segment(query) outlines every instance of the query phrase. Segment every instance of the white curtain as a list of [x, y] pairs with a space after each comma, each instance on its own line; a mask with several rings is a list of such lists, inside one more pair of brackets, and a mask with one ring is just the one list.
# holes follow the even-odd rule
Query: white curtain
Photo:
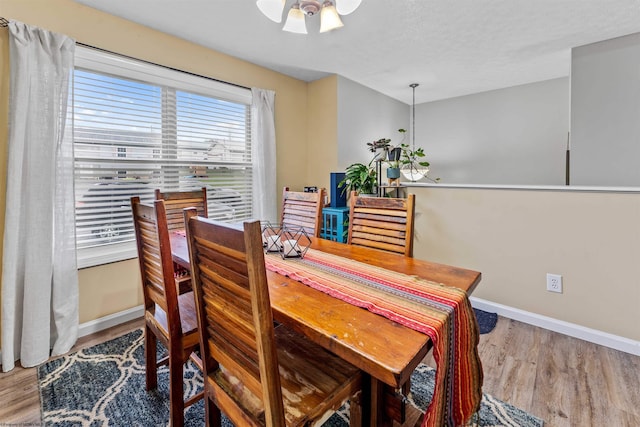
[[261, 220], [267, 220], [274, 224], [279, 223], [277, 212], [276, 161], [275, 125], [274, 110], [275, 92], [262, 89], [252, 88], [252, 103], [251, 112], [252, 134], [252, 154], [254, 170], [253, 175], [253, 187], [254, 191], [253, 208], [254, 217]]
[[53, 356], [67, 352], [76, 341], [78, 333], [78, 280], [76, 267], [73, 180], [73, 150], [68, 107], [70, 83], [72, 79], [75, 41], [66, 36], [13, 21], [9, 23], [10, 51], [10, 81], [8, 155], [5, 231], [3, 246], [2, 283], [2, 366], [4, 372], [13, 369], [15, 360], [20, 359], [24, 367], [36, 366], [49, 358], [50, 348]]

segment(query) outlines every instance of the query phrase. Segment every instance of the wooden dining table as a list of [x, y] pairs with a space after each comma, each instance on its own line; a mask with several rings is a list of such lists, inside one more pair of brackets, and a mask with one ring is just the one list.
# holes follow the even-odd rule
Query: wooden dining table
[[[393, 421], [405, 425], [413, 425], [420, 414], [407, 404], [401, 392], [409, 383], [410, 376], [432, 347], [428, 336], [386, 318], [333, 297], [299, 282], [267, 269], [270, 298], [274, 319], [282, 323], [361, 369], [369, 378], [365, 391], [369, 399], [364, 399], [363, 417], [370, 426], [392, 425]], [[481, 272], [426, 261], [371, 249], [313, 237], [311, 248], [379, 267], [459, 288], [471, 294], [481, 280]], [[183, 232], [172, 232], [170, 237], [174, 262], [188, 269], [190, 265], [186, 239]]]

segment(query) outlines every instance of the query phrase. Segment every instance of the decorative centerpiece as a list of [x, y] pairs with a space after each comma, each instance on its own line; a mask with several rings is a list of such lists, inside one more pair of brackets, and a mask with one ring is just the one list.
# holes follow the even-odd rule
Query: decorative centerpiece
[[274, 226], [267, 222], [262, 225], [262, 234], [263, 246], [266, 253], [279, 253], [283, 259], [288, 258], [303, 258], [311, 244], [311, 240], [304, 229], [300, 227], [296, 227], [284, 226], [285, 227]]
[[262, 235], [263, 247], [265, 248], [265, 252], [280, 252], [282, 248], [281, 239], [281, 235], [280, 237], [281, 230], [279, 226], [275, 226], [265, 221], [262, 225]]
[[285, 227], [281, 229], [282, 253], [281, 251], [282, 258], [297, 258], [295, 257], [303, 258], [312, 243], [304, 228]]

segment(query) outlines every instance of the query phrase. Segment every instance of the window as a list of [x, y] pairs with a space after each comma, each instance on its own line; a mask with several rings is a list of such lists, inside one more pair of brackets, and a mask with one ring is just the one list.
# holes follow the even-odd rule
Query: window
[[75, 165], [76, 228], [79, 266], [83, 267], [135, 257], [136, 253], [129, 197], [137, 195], [144, 201], [152, 201], [156, 187], [170, 192], [207, 187], [209, 217], [230, 222], [252, 218], [252, 175], [250, 107], [251, 95], [249, 90], [107, 53], [77, 47], [74, 79], [73, 114]]

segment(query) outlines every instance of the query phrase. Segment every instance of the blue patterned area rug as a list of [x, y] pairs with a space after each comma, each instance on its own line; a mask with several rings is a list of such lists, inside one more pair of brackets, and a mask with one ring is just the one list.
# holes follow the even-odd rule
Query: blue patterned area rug
[[[166, 367], [161, 368], [158, 389], [150, 392], [145, 391], [143, 333], [141, 329], [112, 340], [48, 362], [37, 368], [42, 409], [42, 420], [46, 426], [167, 426], [169, 413], [168, 400], [168, 372]], [[479, 426], [507, 426], [530, 427], [543, 426], [542, 421], [513, 406], [485, 394], [482, 401]], [[421, 364], [412, 375], [410, 403], [424, 410], [431, 399], [435, 370]], [[193, 395], [202, 385], [202, 375], [192, 364], [186, 370], [185, 395]], [[204, 426], [204, 407], [202, 400], [186, 410], [185, 426]], [[348, 410], [344, 407], [325, 423], [325, 427], [348, 427]], [[225, 419], [223, 424], [228, 427], [233, 426]]]
[[473, 308], [476, 318], [478, 322], [479, 330], [480, 334], [486, 334], [492, 331], [495, 327], [497, 323], [498, 315], [495, 313], [488, 312], [475, 308]]

